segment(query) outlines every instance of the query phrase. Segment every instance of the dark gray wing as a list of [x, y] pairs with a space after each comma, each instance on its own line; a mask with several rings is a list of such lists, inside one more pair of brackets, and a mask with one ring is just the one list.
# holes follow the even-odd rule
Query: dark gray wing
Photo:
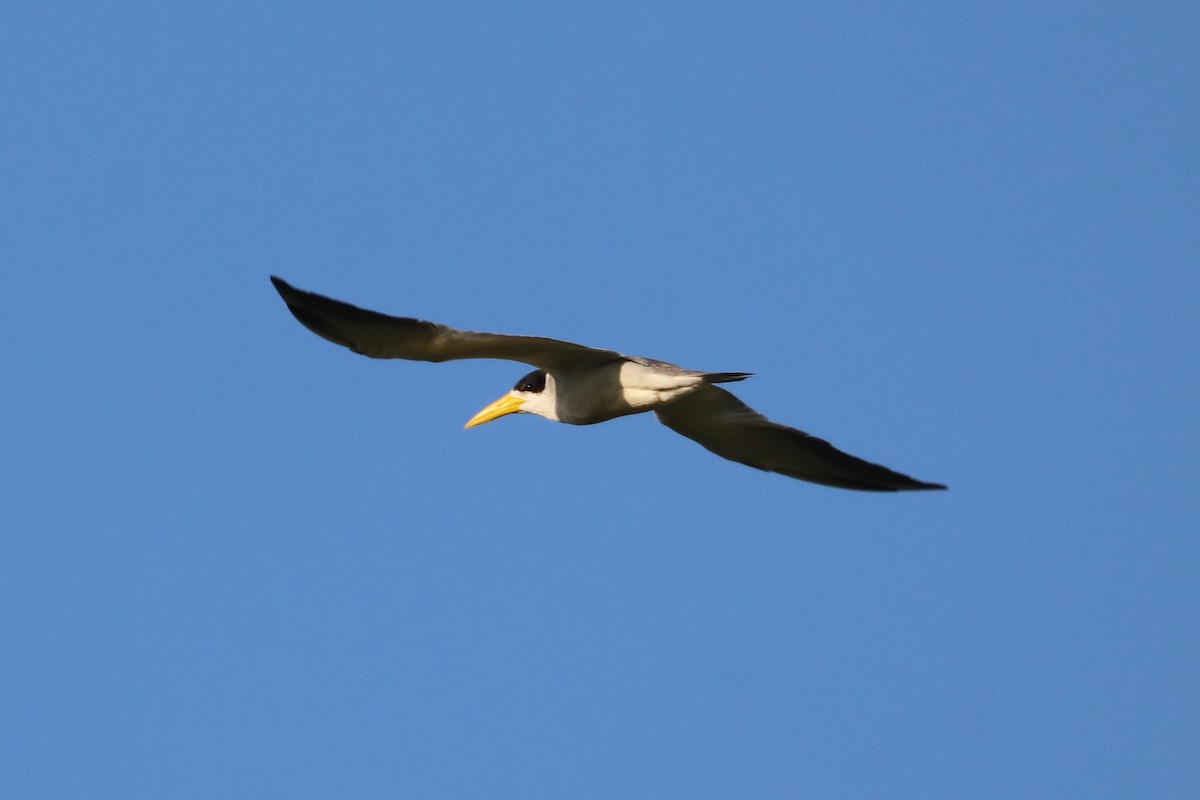
[[697, 442], [719, 456], [757, 468], [820, 484], [841, 488], [871, 491], [892, 491], [947, 488], [940, 484], [922, 482], [840, 451], [825, 441], [795, 429], [772, 422], [743, 403], [727, 391], [712, 385], [707, 385], [676, 401], [655, 410], [659, 420], [674, 431]]
[[617, 353], [548, 338], [472, 332], [411, 318], [395, 317], [364, 309], [314, 293], [296, 289], [278, 277], [271, 276], [272, 282], [295, 318], [316, 334], [330, 341], [372, 358], [396, 358], [435, 362], [459, 359], [484, 358], [518, 361], [549, 371], [584, 367], [621, 358]]

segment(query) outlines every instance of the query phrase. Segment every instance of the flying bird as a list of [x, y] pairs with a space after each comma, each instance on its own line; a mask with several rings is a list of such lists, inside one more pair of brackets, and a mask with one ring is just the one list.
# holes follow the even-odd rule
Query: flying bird
[[316, 334], [364, 356], [436, 362], [459, 359], [486, 358], [523, 362], [536, 368], [499, 399], [482, 409], [466, 423], [467, 429], [512, 413], [526, 413], [573, 425], [588, 425], [631, 414], [653, 411], [662, 424], [720, 456], [759, 469], [833, 487], [870, 491], [946, 489], [942, 484], [924, 482], [842, 452], [824, 440], [766, 419], [718, 385], [745, 380], [751, 373], [695, 371], [664, 362], [548, 338], [465, 331], [417, 319], [385, 315], [297, 288], [272, 275], [270, 279], [296, 319]]

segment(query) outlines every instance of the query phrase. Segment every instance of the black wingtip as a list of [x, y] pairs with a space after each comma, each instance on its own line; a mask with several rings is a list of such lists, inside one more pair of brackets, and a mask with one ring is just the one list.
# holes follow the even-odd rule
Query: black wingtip
[[274, 287], [280, 295], [286, 298], [289, 293], [295, 293], [296, 290], [289, 284], [281, 278], [274, 275], [270, 275], [269, 278]]
[[839, 488], [870, 492], [893, 493], [913, 491], [946, 490], [947, 485], [920, 481], [901, 474], [888, 470], [892, 475], [882, 479], [878, 479], [838, 476], [805, 477], [791, 475], [809, 481]]
[[279, 277], [271, 275], [270, 280], [292, 314], [307, 327], [322, 335], [326, 335], [312, 325], [319, 322], [318, 316], [305, 310], [309, 300], [315, 299], [320, 300], [327, 299], [306, 291], [297, 289]]
[[298, 290], [277, 276], [271, 274], [270, 279], [274, 287], [289, 309], [294, 316], [307, 326], [311, 327], [308, 322], [301, 318], [301, 313], [298, 301], [302, 299], [308, 293]]
[[945, 490], [949, 487], [943, 484], [921, 481], [903, 474], [888, 470], [892, 473], [889, 480], [880, 483], [878, 488], [888, 491], [915, 491], [938, 490]]

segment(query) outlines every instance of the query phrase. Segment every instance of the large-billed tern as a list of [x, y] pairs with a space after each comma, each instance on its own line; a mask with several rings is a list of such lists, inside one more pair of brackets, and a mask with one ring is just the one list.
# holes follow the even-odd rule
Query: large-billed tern
[[457, 359], [488, 358], [522, 362], [538, 368], [518, 381], [512, 390], [480, 411], [465, 424], [470, 428], [512, 413], [526, 413], [569, 424], [584, 425], [652, 410], [664, 425], [722, 457], [760, 469], [834, 487], [872, 491], [944, 489], [945, 485], [923, 482], [840, 451], [824, 440], [764, 418], [717, 384], [744, 380], [750, 373], [693, 371], [663, 362], [548, 338], [464, 331], [421, 320], [385, 315], [293, 287], [274, 275], [270, 279], [297, 320], [318, 335], [364, 356], [438, 362]]

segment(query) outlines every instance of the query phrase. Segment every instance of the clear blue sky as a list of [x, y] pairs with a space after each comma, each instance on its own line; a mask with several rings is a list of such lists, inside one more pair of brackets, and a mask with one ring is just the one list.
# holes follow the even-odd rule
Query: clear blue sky
[[[1195, 3], [254, 3], [17, 3], [0, 10], [0, 328], [4, 378], [0, 394], [0, 796], [15, 798], [1015, 798], [1195, 798], [1200, 784], [1200, 313], [1200, 7]], [[951, 491], [880, 496], [817, 487], [722, 461], [643, 416], [580, 429], [521, 416], [465, 432], [461, 424], [526, 371], [520, 364], [372, 362], [315, 338], [288, 315], [266, 278], [273, 272], [300, 286], [381, 310], [477, 329], [556, 336], [703, 369], [756, 372], [736, 392], [764, 413]]]

